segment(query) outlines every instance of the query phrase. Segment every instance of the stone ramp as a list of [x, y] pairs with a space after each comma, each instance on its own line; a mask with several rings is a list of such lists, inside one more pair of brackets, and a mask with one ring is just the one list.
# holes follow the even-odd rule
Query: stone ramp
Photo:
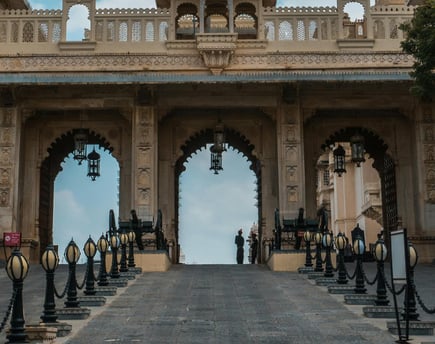
[[82, 328], [65, 338], [56, 339], [56, 343], [84, 344], [95, 343], [146, 343], [150, 344], [175, 343], [214, 343], [218, 344], [235, 343], [320, 343], [394, 343], [397, 338], [365, 321], [364, 317], [353, 313], [322, 289], [309, 283], [297, 273], [274, 272], [261, 265], [175, 265], [167, 272], [143, 273], [98, 314], [81, 324]]

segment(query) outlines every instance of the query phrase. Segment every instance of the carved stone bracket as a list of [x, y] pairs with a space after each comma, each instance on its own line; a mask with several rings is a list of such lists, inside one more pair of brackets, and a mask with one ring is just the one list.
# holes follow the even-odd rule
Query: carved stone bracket
[[205, 34], [196, 34], [197, 48], [205, 64], [214, 75], [219, 75], [230, 63], [231, 58], [236, 48], [237, 34], [235, 33], [221, 33], [217, 34], [211, 33]]

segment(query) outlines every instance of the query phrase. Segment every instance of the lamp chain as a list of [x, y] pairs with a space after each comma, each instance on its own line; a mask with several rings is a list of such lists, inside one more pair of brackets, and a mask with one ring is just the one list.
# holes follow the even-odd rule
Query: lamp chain
[[413, 289], [414, 287], [414, 292], [416, 297], [419, 304], [426, 313], [431, 314], [435, 314], [435, 307], [431, 309], [425, 305], [417, 291], [414, 281], [411, 281]]
[[[55, 284], [54, 287], [54, 291], [57, 298], [61, 299], [66, 296], [67, 291], [69, 288], [70, 280], [70, 276], [69, 277], [68, 275], [67, 283], [66, 283], [64, 291], [63, 290], [62, 294], [59, 294], [57, 290]], [[72, 273], [70, 272], [69, 272], [69, 275]]]
[[9, 304], [4, 318], [1, 324], [0, 325], [0, 333], [2, 332], [8, 320], [11, 313], [12, 308], [17, 294], [17, 289], [14, 288], [12, 296]]

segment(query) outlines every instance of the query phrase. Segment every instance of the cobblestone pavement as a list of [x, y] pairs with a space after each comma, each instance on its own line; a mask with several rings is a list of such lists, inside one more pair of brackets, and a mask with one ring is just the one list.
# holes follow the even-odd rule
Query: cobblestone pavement
[[[262, 265], [175, 265], [167, 272], [142, 273], [126, 287], [118, 289], [117, 295], [107, 297], [106, 306], [91, 307], [91, 316], [86, 320], [64, 320], [74, 327], [70, 336], [56, 339], [56, 343], [80, 344], [99, 343], [147, 343], [151, 344], [174, 343], [216, 343], [223, 344], [266, 343], [270, 344], [285, 343], [394, 343], [398, 338], [387, 331], [385, 319], [367, 319], [358, 307], [344, 305], [343, 296], [335, 296], [328, 293], [326, 287], [319, 287], [305, 275], [286, 272], [274, 272]], [[33, 266], [25, 282], [24, 297], [26, 325], [37, 323], [43, 308], [45, 283], [44, 272], [39, 266]], [[434, 306], [433, 294], [435, 287], [435, 265], [418, 265], [415, 276], [418, 292], [429, 306]], [[12, 285], [2, 268], [0, 274], [0, 317], [4, 316], [11, 295]], [[66, 281], [67, 271], [66, 266], [61, 266], [56, 274], [57, 290], [62, 291]], [[413, 338], [410, 343], [435, 343], [435, 336]], [[365, 264], [365, 271], [369, 279], [373, 279], [375, 272], [375, 263]], [[435, 321], [435, 316], [424, 313], [420, 308], [421, 319]], [[84, 266], [77, 266], [79, 284], [83, 278]], [[0, 335], [0, 343], [6, 342], [4, 331]], [[64, 300], [56, 300], [57, 306], [62, 308]], [[353, 270], [353, 264], [348, 264], [349, 271]], [[374, 287], [367, 286], [370, 294]]]

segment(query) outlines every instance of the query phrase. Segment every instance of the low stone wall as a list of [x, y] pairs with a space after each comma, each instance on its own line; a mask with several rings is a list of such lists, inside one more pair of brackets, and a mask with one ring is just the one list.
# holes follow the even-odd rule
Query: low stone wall
[[[266, 263], [269, 268], [273, 271], [282, 271], [297, 272], [299, 267], [305, 267], [306, 255], [305, 251], [289, 250], [282, 250], [280, 251], [273, 251]], [[336, 253], [331, 251], [331, 259], [333, 266], [335, 266], [336, 258]], [[322, 252], [322, 259], [325, 260], [325, 254], [326, 253]], [[312, 262], [314, 267], [315, 261], [313, 258]], [[311, 255], [314, 256], [315, 252], [311, 252]]]
[[[134, 259], [136, 267], [141, 267], [143, 272], [161, 272], [166, 271], [170, 268], [171, 264], [169, 257], [167, 252], [163, 250], [158, 250], [154, 251], [135, 252]], [[112, 257], [111, 252], [108, 252], [106, 256], [106, 265], [108, 271], [111, 267]], [[120, 252], [118, 252], [118, 263], [121, 257]]]

